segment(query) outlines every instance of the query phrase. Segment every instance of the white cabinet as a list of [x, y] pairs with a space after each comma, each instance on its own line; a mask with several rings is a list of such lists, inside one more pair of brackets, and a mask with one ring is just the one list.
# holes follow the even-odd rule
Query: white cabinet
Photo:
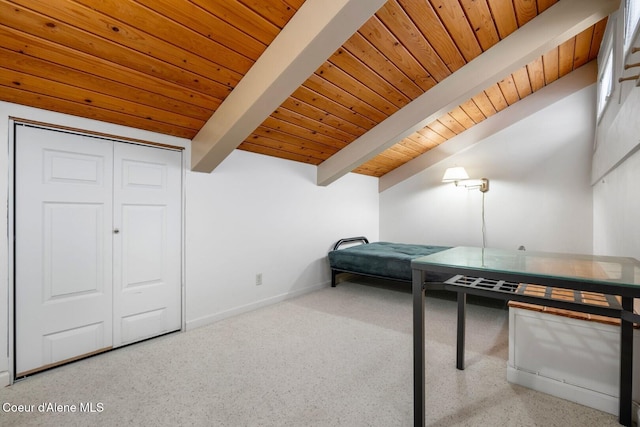
[[[618, 415], [619, 380], [620, 332], [619, 326], [510, 306], [509, 311], [509, 360], [507, 370], [508, 381], [613, 414]], [[639, 399], [640, 372], [640, 331], [634, 328], [634, 375], [633, 398], [636, 403]]]

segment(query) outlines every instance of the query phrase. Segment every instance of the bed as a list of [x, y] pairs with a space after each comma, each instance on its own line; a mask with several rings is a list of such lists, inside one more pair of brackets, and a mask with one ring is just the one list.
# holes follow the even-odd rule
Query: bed
[[[401, 281], [411, 282], [412, 276], [411, 263], [412, 259], [432, 254], [450, 248], [445, 246], [420, 245], [386, 242], [378, 242], [370, 243], [366, 237], [360, 236], [341, 239], [335, 243], [332, 250], [328, 254], [332, 275], [331, 286], [335, 288], [337, 276], [342, 273], [347, 273]], [[437, 282], [442, 282], [450, 277], [433, 272], [427, 280]]]

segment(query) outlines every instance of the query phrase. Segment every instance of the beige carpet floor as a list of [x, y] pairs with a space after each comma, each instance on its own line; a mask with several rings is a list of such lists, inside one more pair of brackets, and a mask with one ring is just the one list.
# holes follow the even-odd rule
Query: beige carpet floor
[[[410, 285], [350, 279], [333, 288], [328, 288], [191, 331], [163, 336], [40, 373], [0, 390], [0, 404], [34, 406], [35, 413], [0, 412], [0, 426], [310, 426], [413, 426], [412, 357], [412, 313]], [[426, 310], [427, 426], [617, 426], [617, 417], [506, 382], [508, 350], [508, 315], [502, 303], [492, 305], [469, 302], [467, 317], [467, 354], [465, 371], [455, 370], [455, 300], [429, 297]], [[52, 403], [86, 409], [93, 408], [94, 412], [38, 412], [38, 405], [45, 403], [48, 410]]]

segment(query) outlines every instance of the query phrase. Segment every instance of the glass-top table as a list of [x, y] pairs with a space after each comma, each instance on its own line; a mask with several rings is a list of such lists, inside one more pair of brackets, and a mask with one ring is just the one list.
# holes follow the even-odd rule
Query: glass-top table
[[[619, 423], [630, 426], [632, 421], [632, 371], [633, 349], [633, 322], [640, 323], [640, 316], [633, 313], [634, 298], [640, 298], [640, 262], [632, 258], [569, 254], [468, 247], [457, 247], [412, 260], [413, 280], [414, 399], [414, 426], [425, 426], [424, 303], [425, 291], [429, 289], [443, 289], [458, 292], [457, 354], [456, 367], [464, 370], [464, 343], [466, 308], [466, 295], [471, 294], [500, 299], [526, 302], [621, 319]], [[443, 283], [425, 282], [427, 272], [450, 273], [452, 278]], [[605, 305], [600, 301], [595, 303], [589, 299], [593, 293], [604, 294], [607, 298]]]

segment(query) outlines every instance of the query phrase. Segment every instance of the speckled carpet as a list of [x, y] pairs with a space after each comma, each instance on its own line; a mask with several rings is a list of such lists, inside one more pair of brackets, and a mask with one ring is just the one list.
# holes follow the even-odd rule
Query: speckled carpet
[[[337, 288], [328, 288], [184, 333], [177, 333], [146, 341], [37, 374], [0, 391], [0, 425], [5, 426], [322, 426], [413, 426], [411, 293], [409, 285], [351, 279], [341, 282]], [[468, 303], [466, 371], [455, 370], [455, 300], [430, 296], [426, 309], [427, 426], [618, 426], [615, 416], [508, 383], [505, 378], [508, 353], [508, 312], [502, 305]]]

